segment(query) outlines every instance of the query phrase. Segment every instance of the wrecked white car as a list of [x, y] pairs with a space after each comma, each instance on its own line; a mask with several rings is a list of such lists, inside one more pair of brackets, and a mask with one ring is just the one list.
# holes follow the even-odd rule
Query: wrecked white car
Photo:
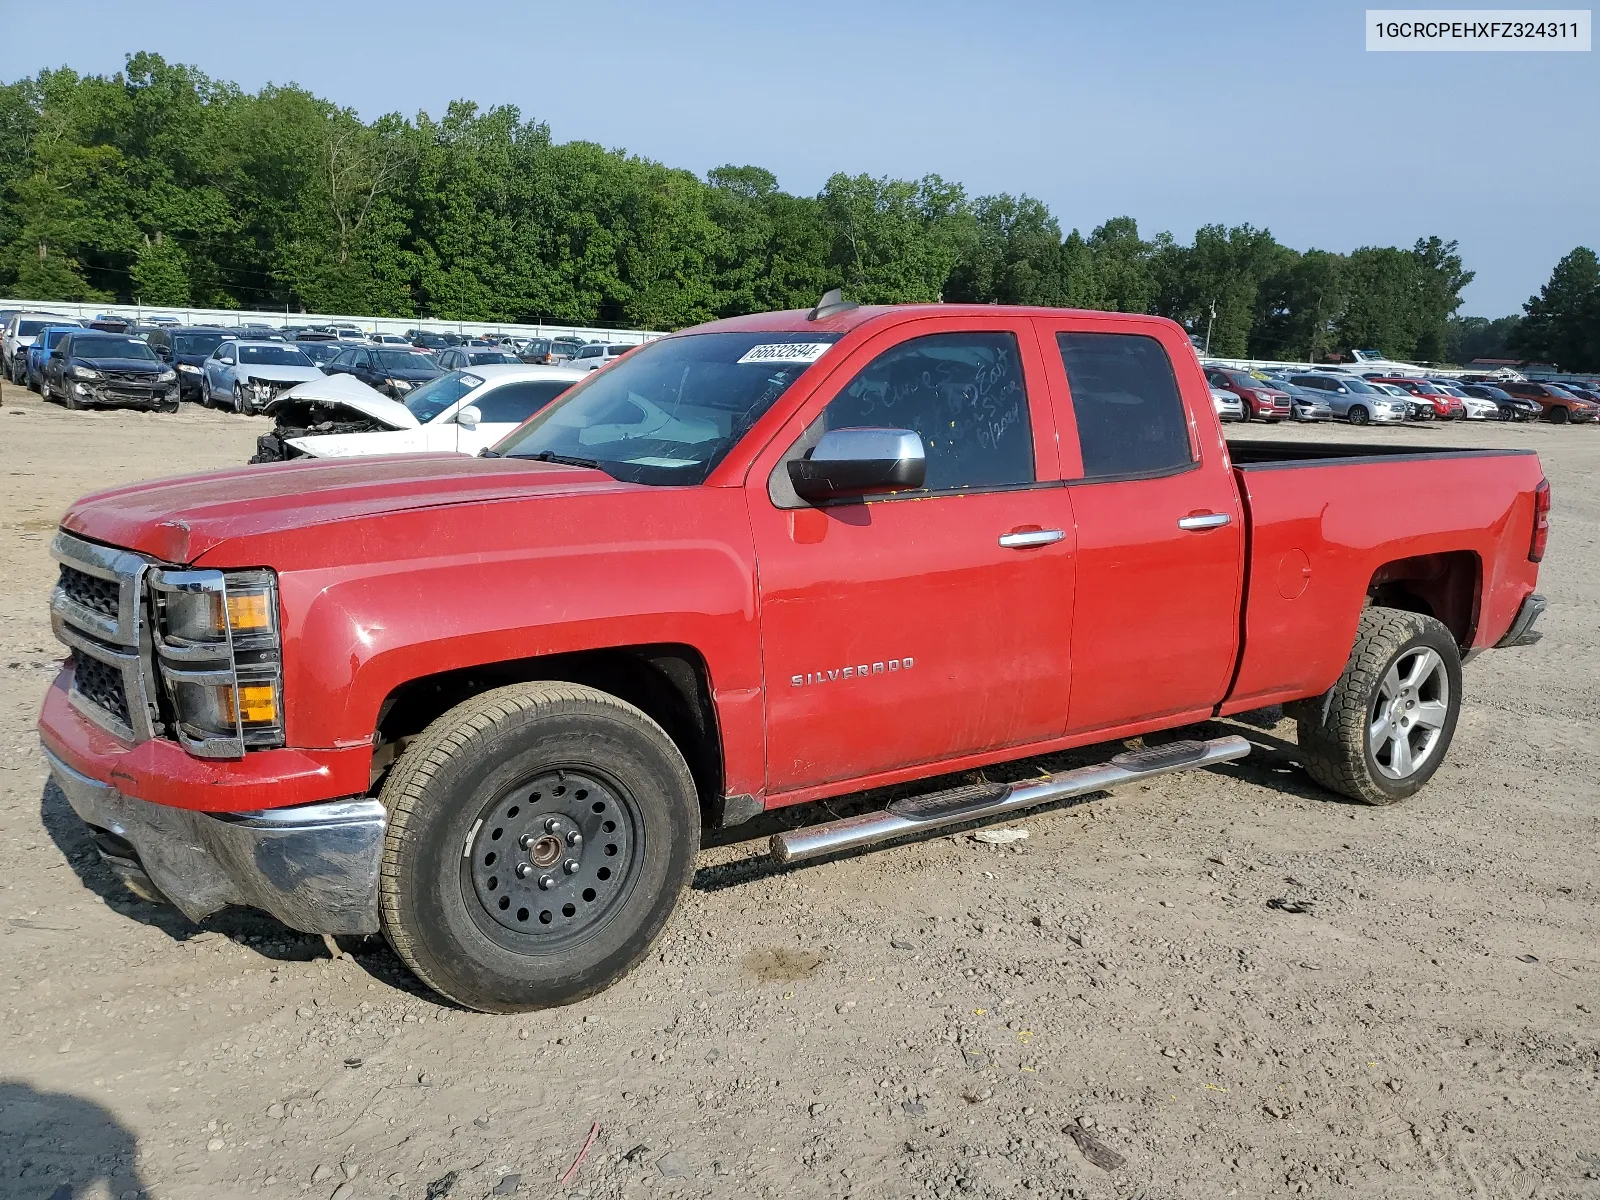
[[403, 401], [393, 400], [349, 375], [334, 375], [299, 385], [273, 400], [264, 411], [275, 419], [274, 430], [259, 437], [252, 463], [265, 463], [306, 457], [331, 458], [442, 451], [474, 455], [502, 438], [587, 374], [571, 368], [519, 365], [485, 365], [444, 375], [409, 393]]

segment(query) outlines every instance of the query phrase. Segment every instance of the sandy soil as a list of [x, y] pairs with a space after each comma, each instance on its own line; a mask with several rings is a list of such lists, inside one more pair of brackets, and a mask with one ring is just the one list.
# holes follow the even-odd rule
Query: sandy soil
[[49, 533], [74, 495], [120, 481], [243, 462], [264, 422], [185, 407], [181, 415], [70, 414], [6, 384], [0, 426], [0, 1196], [220, 1197], [751, 1196], [863, 1197], [1600, 1196], [1600, 874], [1596, 870], [1600, 639], [1595, 635], [1600, 429], [1537, 427], [1285, 431], [1285, 435], [1538, 447], [1555, 490], [1556, 523], [1542, 588], [1552, 604], [1537, 647], [1482, 656], [1467, 668], [1468, 700], [1450, 759], [1424, 794], [1391, 811], [1354, 806], [1317, 790], [1296, 765], [1292, 724], [1218, 723], [1257, 742], [1252, 759], [1016, 820], [1028, 839], [1000, 849], [961, 834], [783, 874], [766, 869], [756, 840], [707, 848], [693, 888], [649, 962], [613, 990], [574, 1008], [511, 1019], [441, 1007], [412, 984], [378, 938], [333, 961], [321, 944], [248, 913], [226, 913], [201, 928], [119, 891], [44, 772], [31, 725], [59, 653], [46, 621]]

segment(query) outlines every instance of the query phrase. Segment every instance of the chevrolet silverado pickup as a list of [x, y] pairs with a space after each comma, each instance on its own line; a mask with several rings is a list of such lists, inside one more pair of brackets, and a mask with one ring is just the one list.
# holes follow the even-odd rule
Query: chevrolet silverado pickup
[[[1247, 754], [1243, 737], [1134, 739], [1280, 703], [1296, 718], [1303, 765], [1319, 784], [1371, 805], [1408, 798], [1440, 768], [1456, 729], [1467, 657], [1534, 638], [1551, 497], [1536, 455], [1522, 451], [1224, 441], [1196, 353], [1176, 323], [1137, 315], [984, 306], [856, 307], [830, 293], [815, 309], [721, 320], [651, 342], [605, 365], [477, 458], [446, 454], [287, 462], [115, 488], [74, 503], [54, 540], [53, 629], [71, 652], [44, 700], [39, 731], [55, 780], [128, 887], [199, 920], [227, 905], [253, 906], [313, 935], [382, 933], [423, 982], [464, 1006], [501, 1013], [563, 1003], [608, 986], [644, 956], [687, 884], [704, 825], [732, 826], [778, 808], [896, 784], [887, 806], [775, 834], [779, 862], [802, 861]], [[985, 779], [984, 768], [1052, 751], [1111, 743], [1095, 764], [1007, 785]]]

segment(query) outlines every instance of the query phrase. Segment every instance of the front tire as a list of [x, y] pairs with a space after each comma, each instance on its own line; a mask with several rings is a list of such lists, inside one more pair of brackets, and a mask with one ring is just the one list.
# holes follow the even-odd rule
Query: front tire
[[1359, 405], [1354, 405], [1348, 410], [1347, 419], [1352, 425], [1365, 425], [1369, 423], [1370, 417], [1366, 407]]
[[1370, 805], [1389, 805], [1411, 796], [1431, 778], [1449, 750], [1461, 706], [1462, 680], [1459, 650], [1449, 630], [1432, 616], [1384, 607], [1369, 607], [1362, 612], [1355, 645], [1343, 674], [1328, 694], [1295, 704], [1299, 743], [1309, 775], [1325, 788]]
[[642, 711], [606, 693], [577, 685], [545, 682], [500, 687], [463, 703], [437, 719], [407, 748], [381, 792], [390, 817], [379, 889], [383, 928], [398, 956], [429, 987], [467, 1008], [506, 1014], [571, 1003], [614, 983], [642, 959], [665, 924], [690, 876], [701, 833], [697, 793], [683, 757], [661, 728]]
[[1550, 423], [1559, 425], [1563, 425], [1569, 423], [1571, 414], [1568, 408], [1558, 406], [1552, 408], [1548, 411], [1547, 418]]

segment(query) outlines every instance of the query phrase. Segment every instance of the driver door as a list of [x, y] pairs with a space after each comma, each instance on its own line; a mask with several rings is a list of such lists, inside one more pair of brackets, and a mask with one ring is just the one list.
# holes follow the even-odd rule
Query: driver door
[[[1054, 425], [1036, 341], [1026, 322], [1001, 318], [929, 318], [891, 328], [849, 354], [761, 456], [746, 482], [756, 549], [768, 736], [769, 801], [793, 802], [886, 780], [896, 772], [1061, 736], [1068, 712], [1075, 533], [1068, 490], [1060, 486]], [[807, 506], [788, 483], [787, 458], [801, 456], [829, 429], [865, 427], [913, 429], [922, 438], [928, 474], [924, 488], [851, 502]]]

